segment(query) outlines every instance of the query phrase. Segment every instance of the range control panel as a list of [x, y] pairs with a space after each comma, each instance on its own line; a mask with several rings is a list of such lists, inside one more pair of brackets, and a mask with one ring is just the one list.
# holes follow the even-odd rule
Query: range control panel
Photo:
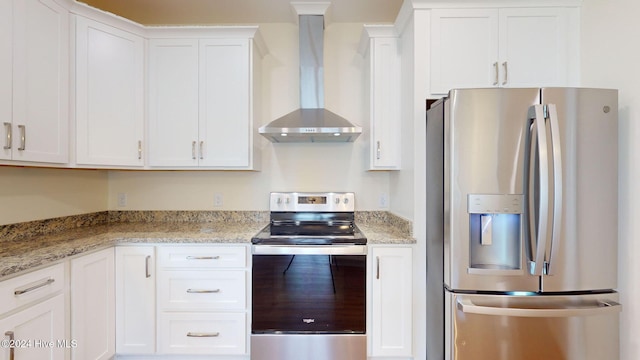
[[307, 193], [297, 192], [274, 192], [270, 194], [270, 211], [275, 212], [353, 212], [355, 209], [354, 193], [350, 192]]

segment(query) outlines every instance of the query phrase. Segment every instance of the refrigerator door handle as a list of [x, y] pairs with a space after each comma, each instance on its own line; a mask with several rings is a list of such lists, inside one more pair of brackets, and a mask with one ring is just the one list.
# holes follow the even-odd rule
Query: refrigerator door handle
[[621, 312], [622, 305], [614, 301], [608, 300], [598, 300], [593, 302], [588, 306], [582, 306], [576, 307], [575, 304], [567, 303], [566, 306], [562, 306], [551, 308], [518, 308], [500, 307], [499, 303], [495, 306], [478, 305], [473, 302], [472, 299], [459, 296], [457, 299], [457, 308], [465, 313], [485, 315], [541, 318], [560, 317], [574, 317], [613, 314]]
[[[549, 170], [547, 132], [543, 105], [534, 105], [529, 108], [529, 115], [531, 138], [536, 141], [531, 141], [531, 145], [529, 157], [529, 172], [527, 189], [528, 217], [528, 224], [530, 235], [530, 241], [535, 241], [535, 246], [532, 246], [533, 258], [529, 263], [529, 270], [530, 274], [539, 276], [543, 274], [545, 256], [547, 231], [550, 218], [548, 206], [549, 194]], [[538, 172], [536, 172], [535, 165], [535, 154], [536, 148], [538, 157]], [[538, 196], [534, 196], [535, 191], [536, 179], [538, 184], [539, 192]], [[535, 204], [538, 197], [539, 203]], [[538, 174], [537, 180], [535, 175]]]
[[551, 132], [552, 150], [553, 178], [553, 194], [552, 236], [551, 243], [546, 253], [545, 275], [553, 275], [553, 265], [557, 256], [557, 245], [560, 240], [560, 236], [562, 221], [563, 188], [562, 157], [562, 153], [558, 118], [556, 104], [545, 104], [547, 116], [549, 120]]

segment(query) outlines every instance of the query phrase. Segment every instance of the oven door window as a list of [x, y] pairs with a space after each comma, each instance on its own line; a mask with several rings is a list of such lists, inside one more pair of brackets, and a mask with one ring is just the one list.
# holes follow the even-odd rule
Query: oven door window
[[332, 334], [351, 333], [364, 334], [366, 323], [366, 255], [301, 255], [253, 255], [252, 306], [252, 333], [328, 333]]

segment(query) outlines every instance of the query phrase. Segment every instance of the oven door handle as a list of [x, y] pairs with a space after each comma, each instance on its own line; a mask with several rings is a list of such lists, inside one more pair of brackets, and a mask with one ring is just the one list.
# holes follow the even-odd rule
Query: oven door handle
[[366, 245], [360, 245], [350, 244], [344, 245], [339, 245], [254, 245], [252, 251], [253, 255], [366, 255], [367, 251]]

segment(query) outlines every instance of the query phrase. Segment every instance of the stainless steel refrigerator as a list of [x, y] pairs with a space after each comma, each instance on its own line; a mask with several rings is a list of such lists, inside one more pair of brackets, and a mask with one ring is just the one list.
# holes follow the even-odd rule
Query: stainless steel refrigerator
[[618, 147], [617, 90], [569, 88], [455, 89], [427, 110], [427, 348], [428, 360], [452, 359], [461, 360], [609, 360], [618, 358], [618, 325], [621, 308], [617, 291], [617, 151]]

